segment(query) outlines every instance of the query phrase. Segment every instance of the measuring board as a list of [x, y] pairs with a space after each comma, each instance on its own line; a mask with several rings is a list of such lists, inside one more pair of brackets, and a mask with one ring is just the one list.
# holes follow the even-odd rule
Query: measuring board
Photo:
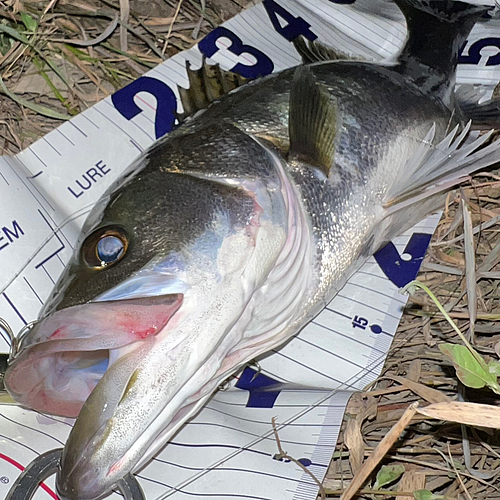
[[[213, 31], [193, 49], [174, 56], [123, 89], [65, 123], [15, 157], [0, 157], [0, 192], [3, 207], [0, 219], [0, 314], [16, 330], [35, 319], [74, 250], [74, 246], [85, 217], [104, 191], [143, 150], [175, 126], [174, 110], [182, 110], [177, 85], [188, 87], [186, 60], [195, 68], [201, 66], [202, 58], [248, 77], [263, 75], [301, 63], [291, 41], [299, 35], [318, 40], [343, 52], [376, 61], [392, 61], [406, 38], [406, 25], [398, 7], [386, 0], [264, 0]], [[278, 452], [270, 421], [275, 416], [283, 448], [322, 481], [331, 458], [349, 396], [378, 377], [407, 300], [398, 290], [415, 277], [439, 218], [435, 215], [419, 224], [367, 261], [319, 316], [286, 345], [259, 359], [260, 371], [247, 366], [233, 387], [215, 394], [208, 403], [137, 476], [149, 500], [199, 498], [224, 499], [303, 500], [316, 498], [318, 488], [313, 479], [294, 463], [274, 458]], [[22, 469], [41, 452], [64, 445], [74, 420], [49, 416], [12, 406], [0, 406], [0, 500], [4, 499], [11, 485]], [[482, 84], [486, 96], [500, 79], [500, 21], [486, 18], [475, 27], [461, 54], [458, 82], [462, 84]], [[36, 499], [56, 498], [52, 477], [37, 491]], [[279, 382], [292, 382], [295, 389], [262, 392], [257, 389]], [[8, 338], [0, 338], [0, 351], [8, 352]], [[493, 0], [475, 3], [495, 5]]]

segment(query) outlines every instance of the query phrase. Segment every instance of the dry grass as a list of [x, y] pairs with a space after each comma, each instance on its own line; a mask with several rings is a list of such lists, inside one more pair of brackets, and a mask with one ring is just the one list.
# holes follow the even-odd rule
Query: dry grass
[[[79, 0], [2, 0], [0, 4], [0, 76], [5, 85], [0, 102], [1, 154], [18, 152], [57, 126], [61, 120], [49, 116], [55, 113], [69, 118], [125, 85], [176, 52], [191, 47], [207, 32], [239, 11], [249, 0], [212, 0], [205, 3], [198, 0]], [[382, 375], [370, 391], [352, 398], [344, 422], [344, 428], [324, 484], [327, 496], [338, 497], [345, 490], [366, 459], [412, 403], [443, 401], [462, 395], [466, 400], [498, 404], [498, 397], [489, 391], [466, 389], [458, 381], [451, 363], [438, 349], [438, 343], [460, 341], [426, 295], [420, 292], [411, 298]], [[475, 229], [474, 242], [465, 244], [463, 212], [458, 193], [451, 194], [419, 278], [431, 288], [465, 333], [471, 331], [476, 349], [487, 358], [497, 359], [500, 351], [500, 245], [497, 238], [500, 216], [500, 177], [490, 173], [476, 176], [463, 192], [471, 211], [472, 224]], [[500, 470], [499, 432], [433, 421], [417, 415], [385, 457], [383, 464], [404, 464], [404, 474], [393, 483], [374, 490], [375, 470], [359, 491], [359, 498], [413, 498], [415, 490], [427, 489], [435, 495], [421, 498], [470, 499], [500, 499], [500, 487], [495, 484]], [[477, 312], [467, 302], [465, 250], [467, 246], [476, 256], [476, 277], [472, 273], [474, 266], [468, 261], [470, 297], [477, 281]], [[471, 311], [477, 318], [473, 329], [469, 320]]]
[[[189, 48], [214, 27], [236, 14], [249, 0], [217, 0], [209, 2], [204, 9], [199, 0], [151, 0], [147, 2], [139, 0], [112, 0], [5, 0], [0, 2], [0, 75], [10, 96], [3, 95], [0, 102], [0, 154], [16, 153], [56, 127], [61, 121], [50, 117], [52, 112], [69, 118], [134, 80], [143, 73], [179, 51]], [[100, 38], [117, 23], [119, 27], [99, 43]]]
[[[461, 343], [459, 338], [425, 293], [419, 292], [410, 299], [382, 374], [371, 390], [351, 400], [344, 421], [344, 429], [325, 482], [326, 493], [335, 498], [346, 488], [359, 468], [359, 455], [367, 458], [411, 403], [420, 402], [423, 406], [440, 398], [457, 399], [459, 393], [465, 400], [499, 405], [499, 397], [486, 389], [470, 389], [459, 383], [451, 361], [442, 355], [437, 346], [444, 342]], [[474, 241], [465, 243], [463, 212], [458, 191], [449, 195], [444, 214], [436, 232], [418, 278], [432, 290], [464, 333], [470, 330], [470, 304], [467, 299], [465, 249], [472, 246], [476, 257], [477, 318], [473, 341], [476, 349], [486, 360], [498, 359], [500, 335], [500, 292], [498, 288], [500, 250], [497, 219], [500, 213], [500, 177], [488, 172], [478, 176], [462, 191], [471, 209], [472, 224], [475, 229]], [[428, 489], [435, 495], [421, 498], [472, 499], [500, 499], [500, 490], [497, 480], [500, 470], [499, 431], [468, 427], [453, 423], [430, 420], [418, 415], [406, 429], [385, 458], [384, 465], [404, 464], [405, 471], [401, 479], [388, 486], [385, 493], [376, 492], [377, 497], [394, 498], [399, 490], [398, 498], [405, 498], [416, 490]], [[365, 484], [360, 498], [374, 498], [372, 489], [376, 471]], [[357, 431], [361, 437], [354, 448], [350, 445], [350, 436]], [[377, 408], [366, 414], [366, 407]]]

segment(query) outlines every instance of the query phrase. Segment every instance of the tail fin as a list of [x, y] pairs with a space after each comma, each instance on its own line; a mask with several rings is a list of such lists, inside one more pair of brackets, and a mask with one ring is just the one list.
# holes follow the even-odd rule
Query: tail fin
[[484, 7], [471, 5], [460, 1], [450, 0], [395, 0], [397, 4], [405, 16], [408, 29], [408, 39], [399, 58], [399, 71], [412, 78], [423, 91], [431, 92], [441, 98], [446, 105], [452, 105], [454, 83], [459, 52], [466, 40], [475, 23], [488, 9]]

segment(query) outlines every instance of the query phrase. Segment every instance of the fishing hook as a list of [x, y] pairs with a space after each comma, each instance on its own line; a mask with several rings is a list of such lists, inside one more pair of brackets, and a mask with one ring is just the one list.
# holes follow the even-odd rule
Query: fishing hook
[[6, 320], [0, 317], [0, 328], [4, 330], [7, 334], [9, 338], [10, 342], [10, 349], [8, 357], [8, 363], [11, 363], [15, 358], [21, 349], [22, 342], [26, 336], [32, 328], [36, 323], [36, 321], [33, 321], [24, 325], [17, 335], [15, 335], [12, 329]]
[[[59, 448], [42, 454], [28, 465], [16, 480], [9, 491], [5, 500], [31, 500], [42, 482], [59, 470], [63, 449]], [[130, 474], [128, 474], [115, 485], [126, 500], [146, 500], [142, 489], [136, 478]]]
[[[21, 349], [23, 340], [36, 323], [36, 320], [26, 324], [20, 331], [17, 335], [14, 335], [11, 341], [11, 346], [9, 354], [8, 363], [12, 362], [20, 351]], [[0, 320], [6, 323], [1, 317]]]

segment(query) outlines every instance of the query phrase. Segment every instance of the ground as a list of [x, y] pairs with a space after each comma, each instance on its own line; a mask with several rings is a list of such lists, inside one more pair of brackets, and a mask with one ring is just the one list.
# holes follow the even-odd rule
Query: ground
[[[63, 117], [71, 117], [128, 83], [176, 52], [190, 47], [215, 26], [228, 19], [250, 3], [245, 0], [201, 0], [120, 0], [5, 0], [0, 2], [0, 144], [2, 154], [14, 154], [55, 128]], [[367, 392], [357, 395], [351, 400], [344, 422], [343, 431], [324, 484], [326, 496], [339, 497], [373, 451], [411, 403], [419, 401], [421, 405], [457, 399], [459, 393], [468, 401], [497, 405], [496, 373], [488, 379], [491, 388], [468, 388], [458, 380], [452, 360], [439, 349], [445, 343], [460, 344], [459, 337], [428, 296], [420, 291], [411, 297], [381, 377]], [[463, 190], [449, 195], [444, 213], [418, 278], [431, 289], [464, 333], [471, 333], [469, 337], [486, 366], [494, 367], [500, 351], [500, 292], [498, 288], [500, 273], [500, 246], [497, 240], [500, 215], [500, 177], [491, 172], [476, 175]], [[419, 500], [467, 498], [482, 499], [500, 498], [496, 478], [500, 471], [499, 431], [436, 420], [420, 415], [415, 417], [381, 462], [389, 468], [376, 467], [358, 493], [359, 498], [395, 498], [415, 498]], [[476, 387], [482, 382], [469, 383], [472, 360], [462, 370], [462, 381]], [[116, 23], [121, 23], [111, 36], [99, 43], [92, 42]], [[481, 416], [477, 415], [477, 425], [482, 424]]]

